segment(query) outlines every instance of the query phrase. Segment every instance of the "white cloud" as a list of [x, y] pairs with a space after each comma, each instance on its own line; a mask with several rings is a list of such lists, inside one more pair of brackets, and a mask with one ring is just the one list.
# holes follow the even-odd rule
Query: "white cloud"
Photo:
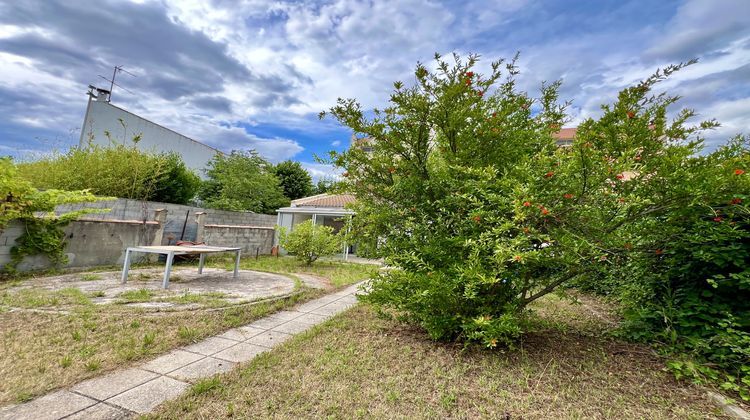
[[319, 180], [326, 179], [332, 179], [337, 180], [341, 179], [341, 171], [337, 169], [331, 165], [316, 163], [306, 162], [300, 162], [303, 168], [308, 171], [313, 179], [314, 184]]
[[341, 141], [337, 140], [332, 142], [331, 141], [331, 146], [336, 147], [340, 146], [341, 145]]

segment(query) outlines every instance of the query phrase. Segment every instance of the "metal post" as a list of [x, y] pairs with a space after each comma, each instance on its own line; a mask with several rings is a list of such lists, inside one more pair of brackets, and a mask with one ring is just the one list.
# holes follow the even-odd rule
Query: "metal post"
[[126, 252], [121, 279], [122, 284], [126, 283], [130, 266], [131, 260], [131, 250], [127, 248]]
[[236, 253], [236, 257], [234, 273], [233, 277], [236, 278], [238, 277], [238, 272], [240, 260], [240, 254], [241, 250], [237, 250]]
[[169, 279], [171, 271], [174, 256], [174, 252], [172, 251], [167, 254], [166, 264], [163, 282], [163, 289], [167, 289], [169, 285]]
[[199, 259], [199, 263], [198, 274], [202, 274], [205, 261], [206, 254], [205, 253], [201, 253]]

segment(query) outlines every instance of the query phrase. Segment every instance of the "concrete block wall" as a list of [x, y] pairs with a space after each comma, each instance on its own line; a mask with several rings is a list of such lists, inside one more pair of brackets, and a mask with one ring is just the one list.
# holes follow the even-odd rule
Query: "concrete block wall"
[[167, 217], [164, 223], [164, 233], [161, 245], [174, 245], [178, 240], [197, 241], [197, 226], [194, 215], [201, 212], [206, 214], [204, 220], [205, 224], [274, 227], [277, 219], [275, 215], [268, 215], [249, 212], [235, 212], [167, 203], [143, 201], [128, 199], [116, 199], [118, 200], [58, 206], [56, 210], [59, 213], [87, 208], [104, 209], [112, 209], [108, 212], [85, 215], [86, 219], [134, 220], [141, 221], [148, 220], [156, 209], [167, 209]]
[[86, 215], [87, 218], [122, 220], [148, 220], [156, 209], [164, 209], [168, 211], [167, 222], [174, 221], [182, 226], [188, 211], [190, 211], [189, 221], [193, 219], [193, 215], [198, 212], [206, 212], [206, 224], [229, 225], [245, 225], [269, 227], [275, 227], [277, 215], [268, 215], [249, 212], [237, 212], [203, 208], [176, 204], [126, 199], [116, 199], [116, 200], [91, 203], [83, 203], [58, 206], [56, 210], [58, 213], [86, 208], [112, 209], [106, 213]]
[[202, 241], [214, 246], [242, 247], [242, 253], [247, 256], [255, 254], [258, 248], [261, 255], [270, 254], [274, 239], [274, 229], [269, 227], [206, 224], [203, 228]]
[[[154, 222], [112, 221], [94, 220], [78, 220], [70, 223], [65, 229], [66, 239], [66, 252], [69, 261], [65, 268], [80, 267], [87, 267], [122, 264], [126, 247], [152, 245], [156, 240], [161, 241], [160, 223]], [[0, 235], [0, 271], [10, 260], [10, 250], [15, 244], [15, 239], [23, 233], [23, 225], [19, 222], [13, 220]], [[47, 269], [53, 267], [44, 255], [28, 256], [17, 267], [19, 271], [30, 271]]]

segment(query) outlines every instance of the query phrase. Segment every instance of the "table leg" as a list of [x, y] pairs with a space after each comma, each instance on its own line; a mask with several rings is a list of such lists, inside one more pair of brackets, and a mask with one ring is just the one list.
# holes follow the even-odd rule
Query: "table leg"
[[169, 279], [173, 262], [174, 252], [168, 252], [166, 260], [166, 264], [163, 282], [163, 289], [167, 289], [169, 285]]
[[121, 282], [122, 284], [126, 283], [128, 275], [130, 265], [131, 261], [131, 256], [132, 254], [130, 249], [128, 249], [127, 248], [121, 278]]
[[236, 252], [236, 256], [234, 273], [233, 277], [236, 278], [238, 277], [238, 272], [240, 260], [240, 250], [237, 250]]
[[198, 274], [202, 274], [203, 269], [205, 261], [205, 258], [206, 254], [202, 253], [201, 252], [199, 259], [199, 263]]

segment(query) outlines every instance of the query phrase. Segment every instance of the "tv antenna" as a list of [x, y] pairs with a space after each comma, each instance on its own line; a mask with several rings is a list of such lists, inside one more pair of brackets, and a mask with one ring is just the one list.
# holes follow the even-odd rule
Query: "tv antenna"
[[116, 83], [115, 81], [117, 74], [122, 72], [127, 74], [133, 77], [137, 77], [136, 75], [124, 69], [122, 64], [114, 67], [112, 77], [113, 78], [109, 79], [101, 75], [97, 75], [106, 81], [110, 82], [110, 86], [109, 95], [107, 102], [111, 102], [112, 91], [114, 86], [116, 86], [122, 89], [131, 94], [135, 94], [133, 92]]

